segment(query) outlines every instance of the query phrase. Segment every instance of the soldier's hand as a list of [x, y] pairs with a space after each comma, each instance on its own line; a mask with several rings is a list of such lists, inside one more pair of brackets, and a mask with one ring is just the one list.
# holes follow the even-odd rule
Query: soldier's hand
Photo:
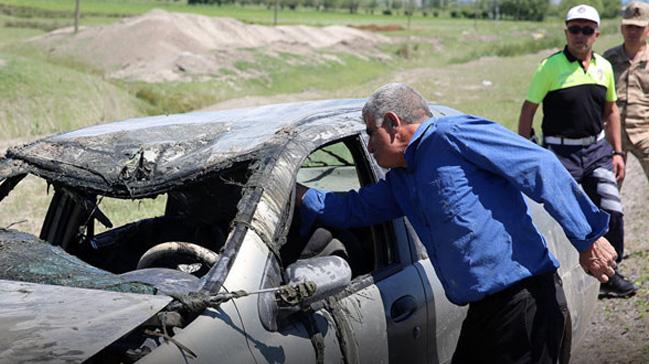
[[625, 177], [625, 162], [623, 157], [619, 155], [614, 155], [612, 158], [613, 170], [616, 177], [616, 179], [618, 183], [622, 183]]
[[585, 272], [591, 275], [597, 279], [602, 283], [608, 282], [609, 278], [615, 274], [615, 271], [617, 254], [606, 238], [600, 237], [586, 250], [580, 253], [580, 263]]

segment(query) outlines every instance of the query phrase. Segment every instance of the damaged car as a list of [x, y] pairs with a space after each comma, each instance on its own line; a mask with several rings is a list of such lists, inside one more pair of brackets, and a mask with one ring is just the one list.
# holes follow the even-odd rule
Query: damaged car
[[[370, 227], [342, 230], [319, 225], [304, 236], [294, 213], [295, 183], [337, 191], [353, 190], [377, 181], [385, 174], [368, 153], [361, 110], [365, 100], [348, 99], [263, 106], [243, 109], [140, 118], [93, 126], [48, 137], [8, 150], [0, 163], [0, 200], [43, 198], [43, 211], [34, 234], [22, 231], [17, 217], [0, 232], [0, 362], [188, 363], [382, 363], [387, 362], [450, 363], [467, 308], [450, 304], [421, 243], [405, 217]], [[574, 347], [587, 328], [597, 295], [598, 283], [580, 269], [577, 254], [556, 222], [535, 202], [528, 203], [536, 224], [561, 262], [560, 272], [569, 305]], [[42, 181], [43, 188], [21, 192], [20, 185], [31, 179]], [[456, 110], [432, 104], [433, 117], [456, 114]]]

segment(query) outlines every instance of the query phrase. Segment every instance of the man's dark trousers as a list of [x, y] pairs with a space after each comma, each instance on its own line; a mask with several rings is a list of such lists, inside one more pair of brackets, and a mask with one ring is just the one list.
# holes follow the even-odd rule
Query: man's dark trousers
[[613, 150], [607, 140], [603, 139], [587, 146], [574, 146], [551, 144], [546, 144], [545, 147], [552, 151], [573, 177], [583, 188], [586, 193], [598, 207], [610, 214], [609, 230], [605, 237], [615, 249], [618, 256], [618, 263], [622, 259], [624, 252], [624, 229], [622, 205], [616, 180], [613, 173], [612, 156]]
[[544, 363], [553, 364], [558, 362], [567, 363], [570, 356], [571, 338], [570, 317], [561, 281], [557, 273], [547, 273], [525, 279], [501, 291], [469, 304], [468, 314], [463, 324], [458, 344], [452, 360], [453, 364], [476, 363]]

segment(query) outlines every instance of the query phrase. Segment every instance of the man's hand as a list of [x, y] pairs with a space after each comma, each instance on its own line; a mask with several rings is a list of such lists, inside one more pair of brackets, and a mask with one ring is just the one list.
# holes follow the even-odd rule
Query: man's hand
[[597, 279], [602, 283], [608, 282], [609, 278], [615, 274], [615, 271], [617, 254], [606, 238], [600, 237], [586, 250], [580, 253], [580, 264], [587, 274], [591, 275]]
[[309, 188], [299, 183], [296, 183], [295, 205], [298, 209], [300, 207], [303, 199], [304, 194], [305, 194], [308, 189]]
[[625, 162], [623, 157], [619, 155], [613, 155], [612, 159], [613, 169], [616, 179], [618, 183], [622, 183], [625, 177]]

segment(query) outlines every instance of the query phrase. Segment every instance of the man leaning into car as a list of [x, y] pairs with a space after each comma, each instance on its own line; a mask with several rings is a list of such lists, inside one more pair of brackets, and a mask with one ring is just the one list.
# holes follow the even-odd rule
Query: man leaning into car
[[453, 358], [453, 363], [552, 363], [569, 359], [570, 336], [564, 334], [568, 311], [561, 281], [556, 273], [559, 263], [532, 222], [523, 194], [540, 203], [559, 222], [570, 241], [579, 252], [582, 268], [603, 283], [615, 273], [615, 251], [603, 236], [607, 230], [609, 215], [595, 206], [552, 153], [527, 141], [494, 122], [468, 115], [433, 118], [426, 101], [418, 92], [406, 85], [393, 83], [379, 88], [369, 99], [362, 110], [369, 137], [368, 148], [380, 166], [390, 169], [383, 180], [355, 191], [334, 193], [298, 186], [297, 201], [301, 223], [309, 227], [315, 223], [342, 228], [366, 226], [405, 216], [409, 219], [427, 250], [430, 259], [450, 301], [458, 305], [470, 305]]

